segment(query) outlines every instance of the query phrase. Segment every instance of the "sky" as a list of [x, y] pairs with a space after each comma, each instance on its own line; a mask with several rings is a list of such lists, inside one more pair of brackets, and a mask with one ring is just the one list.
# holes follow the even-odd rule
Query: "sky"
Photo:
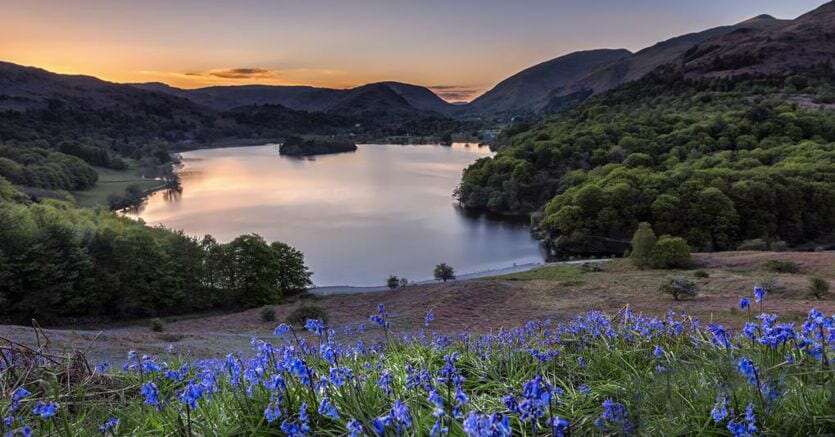
[[246, 84], [305, 85], [346, 88], [377, 81], [392, 80], [427, 86], [449, 101], [469, 100], [509, 76], [532, 65], [577, 50], [600, 48], [626, 48], [634, 51], [676, 35], [733, 23], [764, 13], [780, 18], [793, 18], [827, 2], [820, 0], [349, 0], [50, 0], [0, 0], [0, 60], [39, 67], [59, 73], [86, 74], [117, 82], [162, 82], [182, 88]]

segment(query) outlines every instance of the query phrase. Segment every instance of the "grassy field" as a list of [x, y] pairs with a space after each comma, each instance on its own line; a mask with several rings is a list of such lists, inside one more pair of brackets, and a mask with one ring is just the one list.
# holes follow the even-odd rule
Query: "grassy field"
[[573, 283], [576, 285], [580, 285], [583, 275], [583, 273], [579, 267], [566, 265], [558, 265], [556, 266], [547, 266], [527, 271], [492, 277], [488, 279], [519, 281], [527, 281], [534, 280], [553, 281], [563, 283]]
[[99, 177], [97, 184], [91, 189], [82, 191], [71, 192], [79, 205], [86, 207], [107, 206], [107, 198], [112, 194], [123, 194], [128, 186], [133, 185], [137, 185], [146, 191], [160, 188], [164, 185], [163, 181], [151, 179], [146, 179], [141, 176], [135, 163], [130, 162], [127, 170], [115, 170], [98, 167], [96, 167]]

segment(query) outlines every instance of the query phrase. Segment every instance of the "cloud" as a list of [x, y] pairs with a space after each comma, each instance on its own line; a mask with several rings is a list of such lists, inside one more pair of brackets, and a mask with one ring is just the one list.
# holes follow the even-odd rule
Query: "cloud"
[[437, 94], [437, 95], [445, 100], [452, 102], [459, 101], [469, 101], [485, 90], [483, 87], [477, 86], [451, 85], [433, 85], [428, 88]]
[[236, 68], [232, 69], [211, 70], [204, 74], [216, 77], [227, 79], [236, 79], [273, 78], [279, 75], [279, 71], [260, 68]]

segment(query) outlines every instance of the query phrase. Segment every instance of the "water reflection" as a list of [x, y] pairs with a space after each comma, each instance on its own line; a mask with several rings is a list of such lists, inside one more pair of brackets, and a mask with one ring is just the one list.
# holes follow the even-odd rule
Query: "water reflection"
[[274, 146], [201, 150], [184, 153], [181, 174], [182, 192], [161, 192], [153, 195], [143, 207], [128, 214], [144, 219], [149, 224], [162, 224], [198, 236], [208, 233], [225, 242], [243, 233], [258, 233], [268, 240], [284, 241], [301, 249], [313, 271], [315, 285], [380, 285], [390, 273], [416, 280], [430, 279], [433, 266], [442, 261], [451, 264], [461, 273], [480, 271], [542, 260], [537, 244], [530, 236], [524, 223], [510, 222], [467, 212], [457, 207], [451, 195], [459, 180], [463, 168], [477, 159], [491, 154], [487, 148], [455, 144], [451, 147], [431, 146], [361, 145], [356, 152], [302, 159], [279, 156]]

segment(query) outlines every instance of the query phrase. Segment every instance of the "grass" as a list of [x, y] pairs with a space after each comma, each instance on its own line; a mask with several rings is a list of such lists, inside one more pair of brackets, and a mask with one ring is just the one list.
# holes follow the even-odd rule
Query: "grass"
[[558, 265], [542, 267], [523, 272], [514, 273], [487, 278], [488, 279], [498, 279], [516, 281], [524, 281], [539, 280], [578, 283], [583, 277], [583, 273], [577, 266]]
[[116, 170], [97, 167], [95, 168], [99, 175], [98, 181], [94, 187], [88, 190], [80, 191], [76, 191], [72, 193], [79, 206], [89, 207], [108, 206], [107, 198], [112, 194], [123, 195], [127, 187], [134, 184], [140, 187], [145, 191], [152, 190], [160, 188], [164, 185], [164, 181], [143, 178], [140, 174], [135, 162], [130, 162], [129, 167], [125, 170]]
[[[131, 356], [123, 369], [87, 371], [77, 358], [50, 362], [20, 348], [5, 348], [5, 358], [15, 352], [16, 363], [0, 367], [0, 413], [14, 422], [2, 432], [33, 426], [38, 435], [100, 435], [99, 426], [114, 417], [120, 424], [106, 433], [112, 435], [280, 435], [298, 425], [309, 435], [345, 435], [349, 422], [361, 428], [364, 435], [374, 435], [375, 424], [385, 427], [385, 435], [427, 435], [436, 422], [454, 436], [464, 436], [474, 423], [500, 428], [506, 425], [516, 435], [621, 435], [629, 433], [652, 435], [729, 435], [729, 421], [753, 427], [765, 435], [822, 435], [835, 429], [835, 376], [829, 362], [833, 356], [830, 345], [821, 353], [819, 335], [827, 336], [835, 327], [833, 318], [813, 312], [805, 323], [790, 328], [794, 341], [777, 334], [787, 328], [767, 319], [757, 325], [751, 338], [704, 326], [687, 315], [671, 315], [659, 320], [623, 311], [614, 315], [591, 311], [565, 323], [531, 322], [515, 329], [482, 336], [466, 335], [448, 337], [431, 333], [432, 325], [410, 334], [389, 332], [388, 314], [380, 308], [374, 329], [351, 324], [331, 331], [310, 326], [312, 334], [291, 328], [278, 332], [273, 344], [255, 341], [250, 356], [231, 354], [225, 359], [188, 362], [174, 352], [157, 358]], [[30, 411], [39, 402], [56, 402], [58, 412], [50, 418], [35, 417]], [[11, 409], [8, 395], [22, 386], [31, 393]], [[376, 329], [379, 339], [366, 344], [356, 341], [364, 330]], [[551, 427], [557, 417], [564, 419], [568, 430]], [[739, 371], [742, 359], [750, 359], [754, 367]], [[711, 411], [724, 411], [716, 421]], [[754, 417], [744, 417], [749, 405]]]

